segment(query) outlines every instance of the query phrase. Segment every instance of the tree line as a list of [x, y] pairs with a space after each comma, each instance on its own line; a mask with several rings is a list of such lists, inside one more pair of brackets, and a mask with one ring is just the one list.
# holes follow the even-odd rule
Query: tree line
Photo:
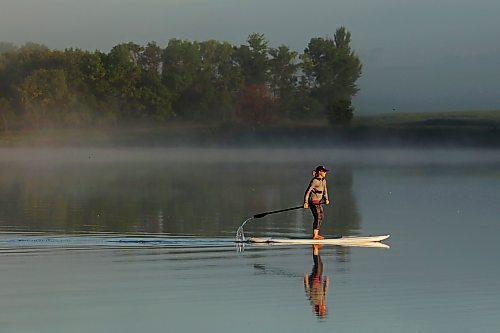
[[78, 127], [148, 122], [165, 123], [177, 120], [257, 125], [290, 119], [294, 120], [325, 115], [332, 124], [346, 124], [353, 118], [352, 97], [359, 91], [356, 82], [361, 74], [362, 64], [350, 45], [351, 34], [343, 26], [336, 30], [334, 37], [312, 38], [301, 55], [285, 45], [272, 48], [263, 34], [255, 33], [249, 35], [246, 44], [238, 46], [214, 40], [204, 42], [171, 39], [164, 49], [153, 41], [144, 46], [129, 42], [114, 46], [108, 53], [71, 48], [63, 50], [52, 50], [43, 45], [28, 43], [21, 47], [8, 43], [0, 43], [0, 131], [23, 128]]

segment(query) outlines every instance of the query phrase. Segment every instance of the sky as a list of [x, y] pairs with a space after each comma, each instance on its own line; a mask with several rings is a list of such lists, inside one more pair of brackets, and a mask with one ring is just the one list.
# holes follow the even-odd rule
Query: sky
[[496, 0], [286, 0], [14, 0], [0, 0], [0, 41], [10, 42], [20, 46], [27, 42], [37, 42], [55, 50], [73, 47], [106, 52], [119, 43], [131, 41], [143, 45], [153, 40], [163, 47], [172, 38], [202, 41], [212, 39], [229, 42], [235, 45], [244, 44], [249, 34], [254, 32], [263, 33], [272, 48], [284, 44], [301, 54], [312, 37], [332, 37], [338, 27], [345, 26], [352, 34], [352, 47], [363, 63], [363, 73], [358, 82], [360, 90], [353, 102], [357, 115], [403, 112], [500, 110], [500, 40], [497, 36], [500, 31], [500, 1]]

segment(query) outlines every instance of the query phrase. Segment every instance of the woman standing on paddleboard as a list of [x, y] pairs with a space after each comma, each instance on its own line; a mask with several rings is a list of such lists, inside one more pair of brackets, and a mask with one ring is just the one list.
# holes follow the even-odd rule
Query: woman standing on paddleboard
[[322, 223], [324, 219], [324, 213], [322, 203], [324, 198], [324, 203], [328, 205], [330, 203], [328, 195], [327, 184], [326, 179], [326, 175], [328, 171], [324, 166], [320, 165], [313, 172], [314, 176], [310, 182], [306, 190], [304, 198], [304, 208], [310, 208], [314, 219], [313, 226], [313, 239], [324, 239], [324, 237], [319, 234], [319, 230]]

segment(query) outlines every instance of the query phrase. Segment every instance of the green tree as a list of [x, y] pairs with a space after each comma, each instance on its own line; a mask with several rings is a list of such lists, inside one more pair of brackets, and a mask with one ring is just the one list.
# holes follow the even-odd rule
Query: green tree
[[268, 82], [269, 68], [269, 50], [268, 43], [263, 34], [251, 33], [247, 39], [247, 45], [241, 45], [236, 51], [236, 58], [244, 77], [246, 86], [258, 85], [262, 85]]
[[12, 50], [0, 54], [0, 95], [11, 100], [14, 107], [19, 99], [18, 92], [18, 88], [27, 76], [35, 70], [53, 68], [54, 61], [51, 61], [53, 54], [47, 47], [37, 44], [29, 43], [18, 49]]
[[162, 64], [163, 50], [156, 42], [151, 42], [147, 44], [147, 45], [139, 55], [139, 63], [142, 70], [143, 76], [156, 79], [161, 79]]
[[162, 73], [162, 81], [172, 94], [172, 106], [176, 115], [186, 119], [193, 118], [191, 112], [199, 108], [200, 96], [200, 91], [196, 86], [196, 81], [198, 77], [201, 65], [200, 47], [198, 42], [194, 42], [184, 41], [176, 39], [171, 39], [164, 51]]
[[136, 118], [142, 111], [142, 107], [139, 102], [140, 96], [140, 92], [138, 88], [138, 84], [141, 78], [141, 69], [139, 65], [139, 59], [142, 48], [138, 45], [134, 43], [125, 43], [114, 46], [106, 56], [104, 62], [106, 70], [106, 79], [109, 84], [109, 94], [115, 99], [108, 102], [108, 106], [115, 105], [115, 107], [110, 107], [113, 111], [118, 112], [120, 120], [128, 120]]
[[327, 116], [331, 124], [340, 125], [347, 125], [353, 117], [353, 112], [354, 110], [351, 104], [351, 99], [338, 99], [328, 104]]
[[276, 106], [276, 99], [271, 90], [269, 82], [270, 78], [270, 51], [268, 43], [263, 34], [253, 33], [247, 37], [247, 45], [241, 45], [235, 52], [235, 59], [241, 70], [244, 80], [244, 87], [239, 94], [238, 99], [238, 113], [240, 118], [245, 122], [254, 125], [259, 125], [265, 122], [275, 121], [278, 108]]
[[173, 95], [173, 107], [177, 115], [184, 119], [207, 121], [229, 120], [233, 117], [234, 97], [241, 88], [242, 82], [241, 72], [234, 60], [234, 50], [230, 44], [211, 40], [203, 42], [193, 42], [174, 40], [170, 41], [165, 51], [164, 56], [162, 79], [164, 83]]
[[209, 122], [245, 122], [254, 125], [286, 118], [299, 118], [318, 115], [320, 108], [334, 124], [345, 124], [353, 117], [351, 98], [359, 91], [356, 82], [361, 74], [361, 63], [350, 47], [350, 34], [344, 27], [337, 29], [334, 38], [312, 38], [303, 54], [299, 55], [284, 45], [272, 49], [263, 34], [253, 33], [249, 35], [245, 45], [234, 46], [229, 43], [212, 40], [197, 42], [172, 39], [164, 50], [153, 41], [144, 46], [133, 43], [117, 44], [108, 53], [84, 51], [79, 49], [51, 50], [42, 44], [28, 43], [19, 48], [9, 43], [0, 43], [0, 96], [1, 128], [6, 129], [22, 122], [34, 127], [57, 124], [79, 126], [92, 124], [115, 123], [122, 121], [167, 121], [174, 117], [186, 120]]
[[76, 100], [73, 107], [81, 113], [86, 115], [88, 119], [102, 118], [107, 109], [105, 102], [109, 89], [109, 84], [106, 78], [106, 69], [104, 65], [102, 55], [98, 52], [90, 52], [78, 49], [66, 49], [63, 54], [64, 60], [62, 68], [64, 69], [68, 88], [75, 96]]
[[40, 69], [32, 72], [24, 81], [19, 90], [20, 96], [25, 118], [28, 124], [35, 128], [40, 128], [44, 126], [65, 122], [65, 111], [70, 110], [75, 98], [70, 92], [67, 85], [64, 71], [59, 69], [54, 70]]
[[237, 64], [235, 60], [235, 50], [233, 46], [226, 42], [217, 44], [214, 57], [216, 70], [214, 84], [215, 89], [217, 96], [218, 105], [213, 106], [218, 111], [216, 117], [221, 120], [227, 122], [233, 122], [235, 119], [235, 106], [238, 95], [243, 88], [244, 84], [244, 79], [242, 70]]
[[298, 65], [297, 60], [298, 56], [297, 52], [291, 51], [286, 45], [282, 45], [277, 48], [273, 48], [269, 50], [271, 57], [269, 61], [270, 65], [270, 80], [269, 84], [274, 96], [278, 99], [279, 106], [281, 115], [288, 117], [296, 102], [297, 92], [297, 73]]
[[218, 49], [220, 42], [213, 40], [210, 40], [198, 43], [200, 60], [195, 80], [191, 86], [191, 89], [198, 98], [197, 101], [198, 103], [191, 112], [193, 117], [200, 120], [213, 120], [219, 117], [217, 108], [219, 103], [219, 95], [217, 91], [218, 71]]
[[4, 131], [5, 132], [9, 131], [9, 126], [15, 116], [13, 111], [11, 105], [10, 101], [6, 98], [4, 97], [0, 97], [0, 131]]
[[243, 77], [239, 68], [234, 61], [234, 48], [228, 43], [223, 43], [213, 40], [200, 43], [201, 66], [197, 84], [198, 88], [202, 91], [201, 98], [201, 108], [204, 113], [202, 119], [207, 119], [213, 121], [230, 121], [234, 120], [234, 114], [235, 98], [242, 88], [243, 84]]
[[[340, 111], [339, 106], [344, 105], [350, 105], [351, 98], [359, 91], [356, 82], [361, 75], [362, 66], [359, 59], [350, 46], [351, 34], [343, 27], [337, 29], [334, 38], [313, 38], [311, 39], [305, 52], [305, 57], [310, 66], [306, 71], [312, 86], [312, 96], [323, 104], [327, 113], [334, 112], [340, 112], [340, 115], [328, 115], [329, 119], [333, 121], [345, 116], [350, 118], [341, 120], [340, 123], [348, 123], [352, 118], [352, 111], [346, 110]], [[340, 103], [341, 100], [348, 101], [348, 103]]]
[[162, 82], [161, 74], [163, 63], [162, 59], [164, 50], [154, 42], [150, 42], [139, 55], [139, 63], [141, 70], [141, 78], [139, 86], [140, 103], [144, 108], [143, 118], [147, 119], [150, 118], [156, 121], [165, 121], [171, 118], [173, 114], [171, 103], [171, 94], [167, 87]]

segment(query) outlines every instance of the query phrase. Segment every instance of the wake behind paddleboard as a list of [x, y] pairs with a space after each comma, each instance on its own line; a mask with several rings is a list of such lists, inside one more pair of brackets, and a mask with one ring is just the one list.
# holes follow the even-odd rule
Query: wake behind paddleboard
[[253, 244], [287, 244], [291, 245], [296, 244], [325, 244], [346, 246], [387, 247], [387, 245], [380, 242], [390, 237], [390, 235], [378, 235], [376, 236], [346, 236], [338, 238], [324, 239], [320, 240], [310, 239], [302, 239], [280, 238], [248, 238], [246, 241]]

